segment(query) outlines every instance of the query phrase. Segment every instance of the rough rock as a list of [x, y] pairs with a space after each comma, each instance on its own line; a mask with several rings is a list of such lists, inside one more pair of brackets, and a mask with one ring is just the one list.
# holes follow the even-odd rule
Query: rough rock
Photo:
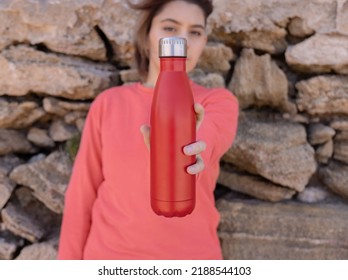
[[1, 178], [0, 176], [0, 209], [2, 209], [4, 207], [11, 196], [12, 193], [16, 186], [11, 180], [5, 177]]
[[338, 141], [348, 141], [348, 131], [341, 131], [340, 133], [339, 131], [335, 137], [335, 140]]
[[133, 33], [133, 29], [128, 27], [135, 26], [138, 16], [137, 12], [129, 8], [126, 1], [112, 0], [104, 1], [101, 9], [98, 22], [98, 26], [103, 32], [107, 38], [111, 46], [113, 53], [113, 59], [121, 65], [131, 66], [134, 62]]
[[237, 97], [240, 103], [241, 108], [247, 108], [251, 106], [259, 106], [257, 107], [268, 106], [280, 109], [287, 112], [295, 112], [296, 110], [295, 105], [290, 103], [288, 100], [288, 81], [283, 71], [272, 60], [269, 54], [267, 54], [260, 56], [255, 55], [254, 51], [250, 49], [244, 49], [235, 67], [233, 77], [229, 86], [229, 88]]
[[0, 129], [0, 156], [3, 155], [13, 153], [33, 153], [37, 150], [29, 143], [24, 134], [18, 131], [7, 129]]
[[103, 15], [99, 12], [102, 1], [97, 0], [93, 1], [59, 1], [31, 1], [29, 5], [27, 1], [1, 1], [0, 6], [0, 50], [15, 43], [22, 42], [28, 42], [31, 44], [44, 44], [50, 49], [55, 51], [73, 55], [85, 56], [95, 60], [106, 60], [106, 50], [103, 41], [94, 28], [97, 24], [96, 20]]
[[64, 194], [71, 174], [72, 164], [67, 154], [63, 152], [52, 152], [47, 158], [28, 164], [21, 165], [15, 168], [10, 174], [10, 178], [18, 184], [26, 186], [33, 190], [33, 195], [45, 204], [48, 208], [57, 213], [62, 213], [64, 202]]
[[53, 140], [49, 137], [47, 132], [45, 129], [41, 129], [34, 127], [32, 127], [29, 131], [27, 137], [28, 140], [36, 145], [40, 147], [47, 148], [51, 148], [55, 146], [55, 144]]
[[329, 73], [333, 71], [342, 74], [348, 74], [348, 54], [346, 46], [348, 45], [348, 36], [336, 34], [317, 34], [294, 46], [289, 46], [285, 54], [286, 60], [290, 66], [298, 71], [313, 73]]
[[44, 230], [44, 234], [43, 239], [51, 243], [56, 246], [55, 242], [52, 242], [52, 239], [54, 239], [59, 235], [59, 231], [61, 224], [61, 220], [62, 216], [52, 211], [48, 208], [40, 201], [35, 197], [35, 193], [29, 188], [24, 186], [18, 186], [15, 190], [10, 200], [10, 203], [14, 203], [18, 209], [25, 213], [31, 219], [35, 221], [40, 221], [40, 227]]
[[8, 260], [12, 259], [19, 246], [23, 246], [24, 242], [19, 238], [15, 236], [9, 231], [2, 229], [2, 224], [0, 224], [0, 260]]
[[57, 250], [50, 244], [46, 242], [42, 242], [44, 243], [38, 243], [27, 246], [21, 250], [20, 254], [19, 255], [16, 259], [17, 260], [55, 260], [57, 257]]
[[107, 64], [91, 62], [77, 57], [70, 57], [42, 52], [26, 46], [14, 46], [0, 52], [0, 95], [22, 96], [30, 92], [34, 92], [54, 96], [64, 97], [70, 99], [92, 99], [100, 92], [118, 81], [115, 68]]
[[16, 129], [25, 128], [30, 126], [39, 119], [45, 115], [44, 109], [40, 108], [38, 104], [34, 102], [24, 102], [20, 103], [16, 102], [8, 102], [4, 99], [0, 97], [0, 128], [12, 128]]
[[290, 34], [296, 37], [300, 37], [301, 38], [306, 37], [313, 34], [314, 32], [314, 30], [308, 26], [307, 20], [304, 19], [300, 17], [293, 17], [295, 18], [291, 18], [289, 23], [288, 25], [288, 29]]
[[208, 88], [225, 87], [225, 83], [224, 79], [220, 74], [214, 73], [210, 73], [206, 74], [200, 69], [195, 69], [189, 73], [189, 77], [196, 83]]
[[283, 53], [287, 46], [286, 39], [287, 32], [286, 30], [289, 24], [289, 20], [296, 17], [304, 20], [303, 24], [308, 29], [313, 30], [318, 33], [324, 33], [333, 32], [348, 33], [348, 31], [345, 27], [347, 24], [337, 25], [337, 2], [328, 0], [319, 1], [285, 0], [276, 0], [272, 1], [266, 0], [257, 0], [245, 1], [233, 0], [227, 1], [215, 0], [215, 9], [209, 21], [212, 32], [212, 38], [221, 40], [228, 45], [258, 49], [272, 54]]
[[335, 134], [335, 130], [328, 126], [324, 125], [320, 123], [315, 123], [309, 125], [308, 135], [309, 141], [312, 145], [323, 144], [332, 139]]
[[68, 112], [73, 111], [88, 111], [90, 106], [90, 103], [80, 102], [71, 102], [63, 101], [53, 97], [48, 97], [43, 99], [43, 107], [45, 111], [51, 114], [57, 115], [61, 117], [64, 117]]
[[319, 169], [319, 174], [324, 184], [331, 190], [339, 195], [344, 196], [342, 197], [348, 198], [348, 166], [334, 161], [331, 161], [327, 167], [323, 167]]
[[290, 199], [296, 192], [292, 190], [276, 185], [258, 176], [244, 175], [232, 172], [221, 170], [218, 180], [218, 183], [231, 189], [238, 192], [244, 193], [256, 198], [268, 201], [277, 202], [283, 200]]
[[210, 42], [206, 46], [204, 50], [197, 65], [197, 67], [201, 69], [206, 72], [215, 72], [224, 74], [228, 72], [230, 68], [230, 61], [234, 60], [235, 56], [231, 48], [228, 47], [221, 43]]
[[234, 143], [223, 157], [223, 160], [233, 164], [239, 168], [253, 174], [258, 174], [274, 183], [299, 191], [303, 191], [310, 177], [316, 170], [316, 162], [314, 158], [314, 150], [307, 142], [305, 128], [301, 125], [283, 120], [270, 120], [263, 116], [243, 113], [239, 119], [239, 125], [237, 135]]
[[324, 144], [319, 146], [316, 150], [315, 155], [318, 162], [323, 164], [327, 164], [329, 160], [332, 156], [334, 151], [334, 145], [332, 140], [330, 140]]
[[79, 111], [74, 111], [69, 113], [64, 116], [64, 122], [71, 125], [76, 123], [78, 119], [85, 118], [87, 114], [87, 112]]
[[140, 79], [139, 74], [137, 69], [127, 69], [125, 70], [121, 70], [120, 72], [120, 76], [121, 80], [123, 83], [127, 83], [138, 82]]
[[36, 242], [44, 235], [44, 231], [38, 223], [39, 222], [30, 218], [26, 213], [22, 211], [17, 207], [15, 207], [12, 203], [8, 203], [6, 207], [1, 212], [1, 216], [5, 226], [8, 230], [12, 232], [16, 235], [20, 236], [32, 242]]
[[348, 141], [335, 141], [334, 144], [334, 156], [333, 156], [335, 159], [340, 161], [348, 165]]
[[75, 126], [71, 125], [69, 125], [60, 120], [57, 120], [52, 123], [49, 129], [49, 136], [55, 141], [60, 142], [65, 141], [72, 138], [73, 137], [78, 134], [78, 130]]
[[330, 124], [330, 126], [334, 129], [344, 131], [348, 131], [348, 118], [340, 118], [342, 119], [337, 119], [332, 121]]
[[311, 78], [312, 79], [302, 81], [296, 84], [296, 88], [298, 89], [298, 97], [297, 101], [298, 109], [312, 115], [342, 114], [347, 116], [348, 112], [348, 76], [337, 76], [329, 75], [327, 76], [319, 76]]
[[3, 156], [0, 156], [0, 178], [2, 178], [8, 175], [13, 168], [23, 163], [23, 160], [22, 160], [16, 156], [11, 154]]
[[252, 200], [246, 201], [220, 200], [217, 205], [221, 216], [221, 222], [219, 228], [220, 237], [224, 259], [248, 260], [253, 259], [277, 259], [281, 260], [290, 259], [348, 259], [348, 238], [346, 233], [348, 229], [348, 223], [347, 216], [348, 206], [345, 204], [307, 204], [292, 202], [277, 203], [277, 204]]
[[80, 118], [78, 119], [77, 119], [75, 123], [77, 128], [78, 128], [79, 132], [82, 132], [83, 130], [83, 129], [85, 122], [85, 118]]

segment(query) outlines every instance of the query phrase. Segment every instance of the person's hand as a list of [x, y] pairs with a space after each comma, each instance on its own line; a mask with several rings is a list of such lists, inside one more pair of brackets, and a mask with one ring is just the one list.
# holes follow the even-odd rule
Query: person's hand
[[[194, 175], [200, 173], [204, 168], [205, 167], [204, 162], [201, 155], [200, 155], [206, 148], [206, 143], [203, 141], [198, 141], [196, 142], [191, 144], [184, 147], [184, 153], [189, 156], [196, 155], [196, 163], [188, 167], [187, 170], [188, 173]], [[204, 108], [201, 104], [197, 103], [194, 104], [194, 108], [196, 115], [196, 130], [198, 130], [203, 120], [204, 116]], [[150, 126], [146, 125], [142, 125], [140, 128], [142, 134], [143, 134], [145, 144], [149, 150], [150, 148]]]

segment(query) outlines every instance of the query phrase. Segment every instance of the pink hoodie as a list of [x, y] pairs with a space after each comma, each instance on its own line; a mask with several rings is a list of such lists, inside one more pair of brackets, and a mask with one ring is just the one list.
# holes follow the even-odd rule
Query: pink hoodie
[[206, 168], [197, 176], [197, 187], [196, 207], [192, 214], [182, 218], [167, 218], [155, 215], [150, 206], [149, 154], [139, 129], [142, 124], [149, 124], [153, 89], [144, 87], [139, 83], [112, 88], [100, 94], [92, 104], [85, 125], [79, 150], [66, 194], [65, 207], [60, 239], [58, 259], [221, 259], [222, 257], [217, 231], [219, 220], [219, 214], [215, 207], [214, 197], [213, 193], [218, 175], [220, 158], [232, 144], [236, 134], [238, 113], [238, 103], [236, 98], [224, 88], [208, 89], [191, 83], [195, 102], [203, 105], [205, 109], [204, 120], [197, 134], [197, 140], [204, 140], [208, 147], [202, 154]]

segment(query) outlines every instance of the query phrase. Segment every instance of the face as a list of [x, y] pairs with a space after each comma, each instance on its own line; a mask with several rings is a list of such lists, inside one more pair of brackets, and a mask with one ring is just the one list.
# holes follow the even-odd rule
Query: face
[[186, 67], [188, 72], [194, 69], [205, 46], [207, 41], [207, 37], [205, 27], [205, 19], [203, 10], [197, 5], [178, 0], [176, 1], [170, 2], [164, 6], [160, 12], [153, 18], [151, 28], [149, 34], [149, 51], [150, 56], [149, 75], [153, 72], [157, 74], [159, 73], [160, 65], [158, 54], [158, 43], [160, 38], [176, 36], [186, 38], [187, 42], [187, 62]]

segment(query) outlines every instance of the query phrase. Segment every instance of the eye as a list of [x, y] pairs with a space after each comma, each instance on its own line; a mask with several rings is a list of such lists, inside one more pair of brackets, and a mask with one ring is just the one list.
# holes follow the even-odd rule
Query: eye
[[174, 27], [166, 26], [167, 27], [163, 27], [163, 30], [167, 32], [175, 32], [176, 29]]
[[198, 37], [202, 35], [202, 32], [194, 30], [190, 32], [191, 35], [196, 36]]

